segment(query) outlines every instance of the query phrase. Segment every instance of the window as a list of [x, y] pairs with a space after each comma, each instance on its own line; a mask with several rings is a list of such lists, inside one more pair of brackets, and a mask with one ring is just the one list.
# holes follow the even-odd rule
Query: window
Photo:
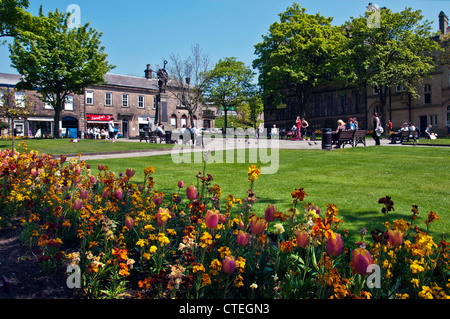
[[186, 115], [182, 115], [181, 120], [181, 126], [186, 125], [187, 125], [187, 119]]
[[437, 126], [438, 124], [438, 116], [436, 115], [430, 115], [429, 118], [429, 125]]
[[105, 105], [108, 106], [112, 106], [112, 93], [108, 92], [106, 92], [105, 95]]
[[170, 121], [170, 125], [176, 128], [177, 126], [177, 118], [175, 114], [172, 114]]
[[[45, 102], [44, 107], [44, 109], [51, 110], [53, 110], [53, 106], [48, 102]], [[53, 102], [53, 94], [50, 98], [49, 96], [50, 101]]]
[[427, 104], [431, 104], [431, 85], [425, 85], [424, 88], [424, 103]]
[[399, 84], [401, 85], [397, 85], [396, 88], [396, 92], [404, 92], [405, 90], [403, 84]]
[[177, 93], [177, 107], [181, 107], [182, 106], [181, 99], [182, 98], [181, 93]]
[[94, 92], [92, 91], [86, 91], [86, 104], [88, 104], [92, 105], [94, 103], [93, 99], [94, 101]]
[[64, 109], [69, 111], [73, 111], [73, 107], [74, 97], [72, 96], [66, 96], [65, 98], [65, 102]]
[[25, 93], [23, 92], [15, 92], [15, 101], [17, 106], [23, 108], [25, 107]]
[[144, 108], [145, 106], [145, 97], [140, 95], [138, 97], [138, 108]]
[[129, 95], [127, 94], [122, 94], [122, 107], [129, 107]]

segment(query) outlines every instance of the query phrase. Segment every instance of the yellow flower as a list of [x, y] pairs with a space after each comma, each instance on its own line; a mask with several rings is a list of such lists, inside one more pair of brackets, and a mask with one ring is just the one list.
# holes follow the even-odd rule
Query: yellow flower
[[147, 240], [143, 239], [139, 239], [137, 243], [135, 244], [138, 246], [143, 247], [147, 244], [148, 244]]
[[423, 286], [421, 292], [419, 292], [419, 297], [423, 298], [424, 299], [434, 299], [431, 288], [430, 288], [427, 286]]
[[201, 240], [200, 245], [202, 248], [206, 248], [207, 246], [212, 244], [212, 237], [209, 233], [205, 231], [202, 235], [200, 239]]
[[410, 270], [411, 269], [413, 274], [417, 274], [417, 272], [423, 272], [425, 270], [423, 266], [422, 267], [416, 259], [410, 266]]
[[222, 264], [218, 259], [214, 259], [210, 264], [209, 269], [210, 267], [210, 274], [213, 275], [217, 275], [221, 269], [222, 268]]
[[153, 245], [150, 247], [150, 253], [155, 253], [157, 251], [157, 247]]
[[419, 288], [419, 279], [415, 278], [412, 278], [410, 282], [412, 283], [415, 288]]
[[259, 177], [261, 173], [259, 169], [255, 165], [251, 165], [248, 170], [248, 180], [253, 181]]
[[159, 233], [158, 236], [158, 240], [160, 243], [161, 247], [165, 245], [170, 243], [170, 240], [166, 237], [164, 233]]

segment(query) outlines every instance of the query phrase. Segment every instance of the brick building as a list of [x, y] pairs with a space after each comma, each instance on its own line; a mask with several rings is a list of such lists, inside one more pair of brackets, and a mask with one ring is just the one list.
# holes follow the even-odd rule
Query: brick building
[[[146, 72], [147, 77], [128, 76], [109, 73], [105, 75], [105, 83], [101, 85], [91, 86], [85, 89], [84, 95], [71, 95], [67, 97], [64, 109], [61, 113], [60, 126], [63, 135], [72, 137], [83, 136], [87, 129], [97, 127], [101, 130], [107, 128], [107, 123], [112, 117], [120, 135], [126, 138], [134, 138], [139, 136], [139, 130], [148, 125], [149, 121], [154, 121], [157, 108], [158, 80]], [[36, 91], [15, 91], [15, 85], [22, 79], [19, 75], [0, 73], [0, 93], [10, 91], [14, 92], [16, 100], [26, 96], [32, 103], [32, 108], [35, 114], [27, 119], [17, 120], [10, 124], [10, 134], [15, 128], [17, 135], [36, 137], [53, 135], [54, 112], [51, 106], [46, 104], [40, 100]], [[179, 98], [183, 89], [172, 85], [169, 80], [165, 92], [161, 94], [160, 110], [158, 119], [165, 129], [173, 131], [190, 122], [187, 109], [181, 105]], [[200, 108], [193, 114], [194, 126], [202, 127], [202, 109]]]

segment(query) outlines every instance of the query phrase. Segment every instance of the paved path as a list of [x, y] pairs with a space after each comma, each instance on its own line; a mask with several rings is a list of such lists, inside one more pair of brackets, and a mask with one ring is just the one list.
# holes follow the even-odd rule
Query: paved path
[[[210, 149], [217, 150], [221, 150], [266, 147], [271, 147], [271, 140], [260, 140], [259, 142], [255, 139], [251, 139], [247, 140], [243, 139], [224, 139], [222, 143], [218, 143], [213, 139], [205, 137], [204, 142], [205, 149], [199, 146], [192, 147], [185, 147], [181, 151], [181, 146], [177, 145], [174, 146], [176, 151], [181, 152], [198, 152]], [[81, 156], [81, 160], [96, 160], [114, 158], [121, 158], [140, 157], [171, 154], [174, 150], [173, 148], [163, 149], [147, 150], [107, 153], [98, 153], [86, 154]], [[321, 141], [302, 141], [282, 140], [278, 140], [278, 149], [321, 149], [322, 147]], [[398, 146], [402, 144], [390, 145], [388, 139], [381, 139], [381, 145], [392, 146]], [[369, 146], [375, 145], [374, 141], [370, 139], [366, 140], [366, 145]], [[120, 142], [138, 142], [140, 140], [124, 139]], [[272, 146], [277, 148], [276, 144]], [[365, 147], [360, 145], [357, 147]]]

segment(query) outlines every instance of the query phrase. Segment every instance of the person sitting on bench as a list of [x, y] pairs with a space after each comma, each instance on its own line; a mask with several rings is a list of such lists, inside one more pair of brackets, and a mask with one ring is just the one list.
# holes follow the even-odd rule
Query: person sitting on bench
[[165, 138], [165, 132], [161, 123], [159, 123], [156, 129], [156, 131], [161, 139], [164, 138]]

